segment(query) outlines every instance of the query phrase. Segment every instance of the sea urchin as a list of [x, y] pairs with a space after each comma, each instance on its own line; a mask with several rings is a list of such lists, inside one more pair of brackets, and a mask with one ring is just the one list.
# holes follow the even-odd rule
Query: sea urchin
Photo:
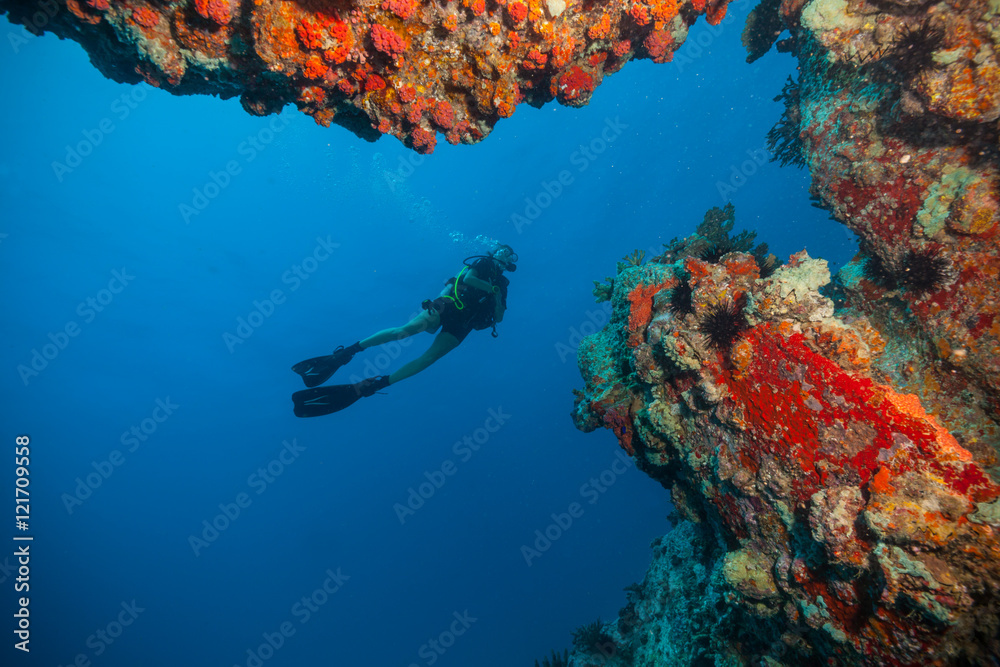
[[898, 282], [908, 291], [918, 294], [939, 290], [948, 279], [950, 269], [948, 261], [941, 254], [940, 249], [934, 248], [925, 250], [909, 252], [903, 260]]
[[709, 307], [699, 322], [699, 330], [711, 346], [721, 351], [728, 350], [736, 340], [749, 326], [742, 311], [742, 304], [728, 299], [725, 299]]
[[672, 289], [670, 295], [669, 309], [675, 316], [683, 316], [694, 312], [692, 300], [693, 290], [689, 282], [682, 278], [678, 284]]

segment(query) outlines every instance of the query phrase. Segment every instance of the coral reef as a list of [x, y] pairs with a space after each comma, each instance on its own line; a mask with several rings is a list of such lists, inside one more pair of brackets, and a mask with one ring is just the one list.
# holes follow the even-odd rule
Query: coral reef
[[602, 292], [614, 307], [609, 325], [580, 344], [578, 355], [586, 389], [576, 393], [575, 422], [584, 431], [608, 426], [641, 468], [671, 491], [681, 523], [654, 547], [654, 563], [616, 622], [604, 627], [616, 652], [605, 656], [604, 665], [679, 664], [995, 665], [1000, 654], [1000, 429], [1000, 27], [1000, 7], [993, 1], [923, 3], [864, 0], [764, 0], [751, 14], [742, 37], [751, 63], [774, 47], [798, 58], [799, 76], [780, 92], [785, 111], [767, 139], [775, 161], [809, 168], [813, 201], [859, 236], [860, 254], [831, 279], [824, 263], [800, 253], [768, 275], [749, 237], [731, 239], [733, 210], [711, 210], [696, 233], [642, 266], [623, 267]]
[[[845, 303], [884, 331], [901, 332], [900, 321], [915, 344], [933, 352], [910, 363], [910, 379], [894, 369], [889, 375], [925, 401], [945, 385], [956, 389], [959, 375], [972, 409], [996, 419], [1000, 413], [1000, 260], [1000, 10], [995, 2], [981, 0], [959, 3], [871, 2], [867, 0], [813, 0], [759, 6], [770, 13], [763, 24], [780, 20], [791, 36], [778, 44], [797, 56], [801, 73], [795, 86], [782, 91], [787, 110], [769, 137], [769, 144], [782, 163], [806, 164], [810, 171], [814, 200], [860, 237], [861, 254], [838, 278]], [[996, 431], [991, 428], [979, 438], [981, 451], [997, 444]], [[762, 44], [748, 43], [750, 56], [759, 56]], [[930, 389], [917, 391], [922, 382]]]
[[714, 25], [723, 19], [728, 0], [604, 0], [600, 3], [565, 0], [296, 0], [257, 0], [243, 4], [228, 0], [44, 0], [0, 0], [0, 11], [32, 33], [50, 32], [79, 42], [104, 75], [127, 84], [143, 81], [177, 94], [214, 94], [226, 99], [238, 95], [249, 114], [269, 115], [292, 103], [323, 125], [338, 124], [368, 140], [390, 133], [420, 153], [432, 152], [440, 132], [450, 143], [476, 143], [488, 135], [499, 119], [509, 117], [521, 102], [538, 107], [554, 99], [569, 106], [585, 106], [605, 75], [619, 71], [632, 58], [669, 62], [699, 15]]
[[[915, 324], [870, 319], [856, 309], [843, 278], [833, 288], [826, 263], [800, 252], [765, 277], [750, 248], [718, 254], [706, 250], [732, 229], [734, 211], [714, 209], [692, 237], [671, 243], [663, 255], [643, 265], [624, 266], [613, 281], [609, 325], [580, 344], [577, 357], [587, 387], [577, 394], [573, 419], [581, 430], [609, 427], [640, 468], [671, 491], [680, 524], [654, 547], [654, 563], [616, 622], [603, 627], [603, 664], [845, 664], [896, 665], [984, 663], [1000, 652], [1000, 488], [987, 469], [994, 461], [993, 419], [985, 411], [969, 409], [968, 392], [919, 391], [899, 378], [920, 368], [920, 338], [906, 335]], [[950, 273], [934, 254], [899, 264], [934, 275]], [[942, 378], [939, 388], [956, 389], [963, 379], [955, 373], [949, 384]], [[686, 284], [686, 307], [676, 305], [681, 284]], [[589, 664], [587, 653], [578, 649], [578, 664]]]

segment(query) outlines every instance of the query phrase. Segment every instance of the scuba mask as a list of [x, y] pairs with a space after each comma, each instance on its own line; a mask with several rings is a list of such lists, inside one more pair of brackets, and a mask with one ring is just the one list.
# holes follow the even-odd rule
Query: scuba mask
[[516, 262], [520, 259], [514, 251], [512, 247], [506, 244], [504, 244], [499, 246], [497, 250], [492, 255], [493, 259], [503, 264], [505, 269], [510, 272], [513, 272], [517, 270]]

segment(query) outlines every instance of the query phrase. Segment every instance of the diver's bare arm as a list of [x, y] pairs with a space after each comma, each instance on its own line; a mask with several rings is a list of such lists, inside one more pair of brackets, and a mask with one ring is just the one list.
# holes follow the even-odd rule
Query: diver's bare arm
[[502, 322], [504, 314], [506, 309], [503, 303], [503, 300], [498, 292], [495, 299], [495, 306], [494, 321], [498, 323]]
[[462, 282], [485, 292], [493, 292], [493, 285], [478, 276], [475, 269], [469, 269], [462, 278]]
[[474, 269], [470, 268], [462, 278], [462, 282], [482, 291], [491, 293], [493, 292], [493, 288], [492, 284], [479, 278], [475, 273]]

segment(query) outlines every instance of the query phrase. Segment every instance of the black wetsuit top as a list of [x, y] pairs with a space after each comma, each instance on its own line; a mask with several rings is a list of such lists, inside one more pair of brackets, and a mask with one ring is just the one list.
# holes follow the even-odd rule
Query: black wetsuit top
[[[440, 313], [442, 331], [450, 333], [460, 342], [474, 329], [484, 329], [492, 326], [495, 309], [495, 298], [499, 297], [505, 309], [507, 304], [507, 294], [509, 282], [496, 261], [490, 258], [478, 258], [470, 267], [479, 279], [489, 282], [500, 289], [496, 295], [485, 292], [469, 285], [458, 284], [458, 296], [464, 307], [460, 309], [453, 299], [455, 293], [454, 288], [449, 291], [449, 295], [439, 297], [432, 302], [436, 310]], [[446, 281], [446, 285], [453, 286], [456, 280], [454, 276]]]

